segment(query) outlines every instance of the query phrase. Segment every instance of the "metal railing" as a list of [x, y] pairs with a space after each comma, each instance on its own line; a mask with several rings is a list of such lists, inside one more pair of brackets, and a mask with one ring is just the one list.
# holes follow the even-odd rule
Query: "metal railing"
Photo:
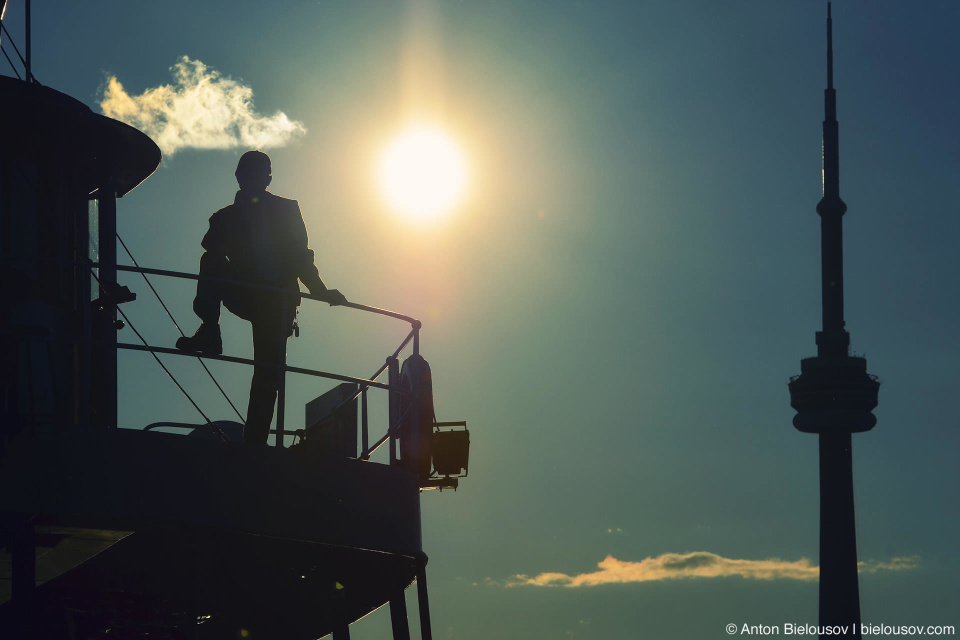
[[[396, 349], [368, 379], [287, 365], [285, 349], [281, 362], [267, 362], [233, 356], [204, 354], [142, 344], [118, 343], [117, 348], [135, 351], [202, 358], [258, 367], [278, 368], [282, 370], [276, 400], [276, 428], [269, 432], [276, 434], [275, 446], [283, 448], [285, 435], [303, 435], [311, 425], [304, 425], [304, 429], [288, 432], [284, 423], [284, 409], [287, 372], [356, 384], [357, 389], [314, 424], [319, 424], [359, 398], [360, 402], [361, 444], [360, 459], [366, 460], [389, 439], [390, 445], [390, 464], [395, 464], [397, 457], [396, 441], [400, 425], [406, 416], [400, 414], [400, 396], [405, 394], [400, 385], [399, 355], [412, 343], [412, 354], [419, 355], [419, 335], [422, 324], [417, 319], [392, 311], [347, 301], [335, 306], [344, 307], [388, 317], [408, 323], [411, 329]], [[367, 393], [370, 388], [381, 389], [388, 391], [388, 431], [371, 445], [369, 441], [369, 425]], [[299, 296], [303, 298], [323, 302], [322, 296], [267, 285], [205, 276], [202, 279], [260, 291]], [[201, 280], [198, 274], [150, 268], [116, 265], [116, 271], [128, 272], [191, 280]], [[377, 381], [386, 372], [389, 380], [385, 383]], [[100, 267], [95, 262], [92, 267]]]

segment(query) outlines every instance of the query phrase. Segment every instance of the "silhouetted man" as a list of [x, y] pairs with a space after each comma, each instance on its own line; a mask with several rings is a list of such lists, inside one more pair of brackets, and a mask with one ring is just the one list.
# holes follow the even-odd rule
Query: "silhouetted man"
[[[332, 305], [346, 303], [345, 297], [336, 289], [328, 289], [320, 278], [297, 201], [282, 198], [265, 190], [272, 180], [270, 158], [260, 151], [248, 151], [240, 158], [235, 174], [240, 188], [233, 204], [214, 213], [209, 220], [209, 228], [201, 243], [205, 251], [200, 260], [200, 278], [193, 307], [202, 324], [193, 336], [180, 338], [175, 345], [179, 350], [214, 355], [223, 353], [219, 324], [221, 302], [233, 314], [252, 322], [254, 359], [267, 365], [254, 367], [244, 434], [244, 443], [263, 445], [267, 440], [282, 373], [278, 367], [268, 365], [284, 363], [287, 339], [292, 333], [296, 310], [301, 300], [298, 280], [303, 282], [310, 292]], [[252, 288], [223, 281], [260, 285]]]

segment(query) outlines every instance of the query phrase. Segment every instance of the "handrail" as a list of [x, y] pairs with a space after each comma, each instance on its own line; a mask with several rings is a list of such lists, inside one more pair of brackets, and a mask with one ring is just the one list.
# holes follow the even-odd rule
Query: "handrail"
[[[296, 294], [302, 297], [322, 302], [327, 302], [318, 295], [260, 284], [229, 279], [204, 276], [204, 280], [224, 283], [278, 293]], [[423, 326], [420, 321], [412, 317], [392, 311], [348, 301], [348, 302], [333, 306], [347, 307], [393, 318], [409, 323], [415, 329], [419, 329]], [[140, 273], [196, 280], [201, 280], [199, 275], [186, 272], [181, 272], [143, 267], [134, 267], [126, 265], [116, 265], [117, 271]], [[90, 267], [99, 268], [99, 263], [93, 262]]]
[[[414, 354], [419, 354], [419, 334], [422, 324], [419, 320], [393, 311], [346, 301], [332, 306], [343, 306], [400, 320], [410, 324], [411, 330], [393, 353], [369, 379], [348, 376], [287, 365], [285, 360], [281, 363], [259, 361], [240, 357], [186, 352], [171, 348], [125, 343], [118, 343], [117, 348], [151, 353], [155, 356], [159, 353], [217, 360], [240, 364], [281, 369], [283, 373], [290, 372], [356, 384], [358, 388], [351, 396], [338, 404], [322, 421], [359, 396], [363, 396], [363, 445], [359, 458], [365, 460], [387, 440], [391, 441], [391, 465], [395, 460], [394, 445], [398, 430], [407, 412], [397, 418], [395, 425], [389, 420], [386, 434], [371, 447], [367, 442], [366, 392], [370, 387], [389, 391], [391, 405], [398, 401], [400, 396], [410, 395], [392, 380], [385, 384], [376, 381], [390, 366], [391, 362], [395, 364], [399, 355], [412, 340]], [[226, 283], [236, 286], [289, 295], [298, 295], [302, 298], [323, 302], [328, 302], [319, 295], [261, 284], [222, 278], [203, 276], [203, 280]], [[198, 281], [202, 278], [197, 274], [137, 266], [115, 265], [117, 271], [164, 276]], [[283, 409], [285, 382], [281, 379], [277, 402], [277, 427], [270, 433], [276, 433], [277, 447], [283, 447]], [[92, 261], [87, 264], [92, 268], [98, 268], [100, 264]], [[390, 415], [394, 416], [395, 410], [391, 408]]]
[[137, 351], [192, 357], [198, 357], [254, 366], [258, 366], [283, 369], [285, 371], [346, 382], [351, 382], [363, 386], [403, 392], [400, 390], [392, 389], [388, 384], [376, 382], [372, 380], [302, 368], [289, 366], [271, 362], [260, 361], [232, 356], [214, 355], [182, 351], [174, 348], [148, 346], [130, 343], [118, 343], [118, 348]]

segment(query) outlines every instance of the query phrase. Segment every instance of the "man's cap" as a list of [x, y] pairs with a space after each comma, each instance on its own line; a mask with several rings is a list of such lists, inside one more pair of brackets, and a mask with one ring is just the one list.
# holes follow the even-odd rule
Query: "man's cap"
[[242, 155], [239, 160], [236, 172], [249, 172], [268, 176], [272, 174], [271, 161], [268, 155], [260, 151], [248, 151]]

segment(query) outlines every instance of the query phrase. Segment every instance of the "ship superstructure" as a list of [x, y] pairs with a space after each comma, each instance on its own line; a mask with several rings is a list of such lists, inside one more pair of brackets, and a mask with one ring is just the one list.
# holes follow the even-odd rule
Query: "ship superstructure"
[[[136, 293], [118, 283], [117, 272], [128, 271], [155, 277], [197, 279], [197, 275], [117, 263], [116, 202], [156, 171], [162, 157], [154, 141], [133, 127], [97, 114], [78, 101], [36, 82], [25, 60], [25, 79], [0, 76], [0, 265], [4, 305], [0, 311], [2, 422], [0, 429], [0, 635], [4, 638], [318, 638], [331, 633], [338, 640], [349, 637], [349, 624], [389, 602], [395, 638], [409, 638], [404, 589], [416, 582], [423, 639], [431, 637], [424, 554], [421, 542], [420, 494], [423, 489], [454, 488], [466, 473], [469, 438], [464, 423], [435, 420], [431, 369], [420, 353], [421, 322], [396, 312], [350, 303], [342, 313], [375, 313], [406, 325], [400, 344], [368, 379], [287, 366], [284, 375], [305, 375], [331, 388], [307, 405], [302, 428], [286, 425], [282, 388], [272, 447], [240, 447], [239, 422], [208, 419], [194, 425], [167, 423], [161, 415], [150, 425], [120, 425], [117, 409], [117, 357], [121, 350], [190, 358], [174, 349], [118, 341], [118, 330], [129, 325], [122, 306], [136, 303]], [[387, 425], [372, 425], [366, 399], [375, 393], [387, 395]], [[227, 355], [208, 357], [249, 366], [254, 361]], [[371, 459], [378, 449], [388, 449], [383, 463]]]

